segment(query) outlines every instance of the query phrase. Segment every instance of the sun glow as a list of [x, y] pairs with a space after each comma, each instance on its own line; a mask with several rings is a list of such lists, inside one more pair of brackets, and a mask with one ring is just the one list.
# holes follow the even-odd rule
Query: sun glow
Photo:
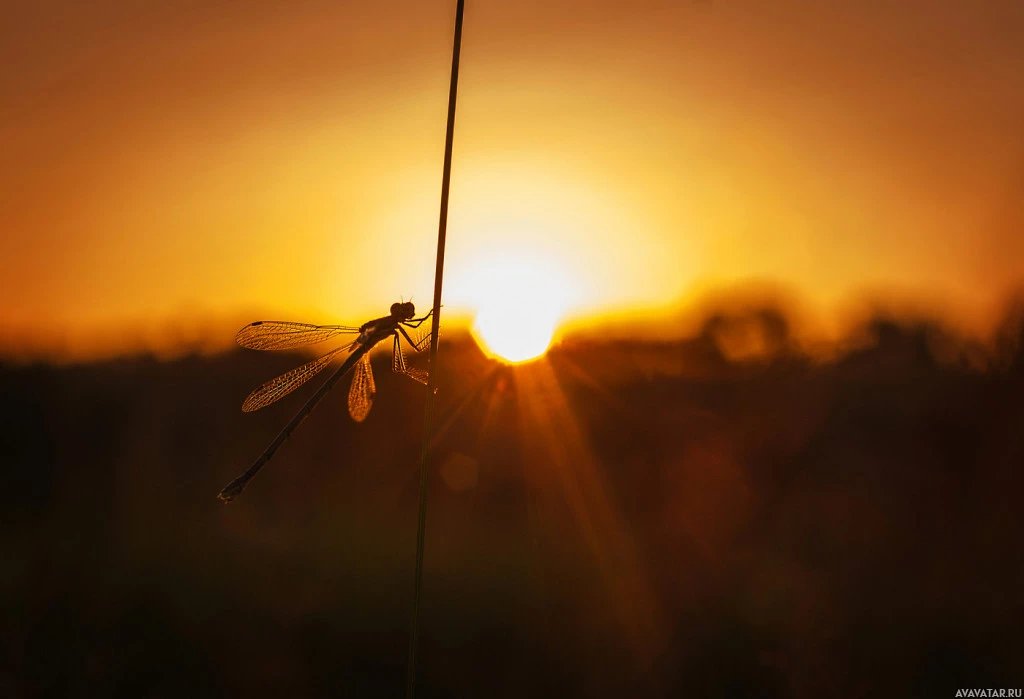
[[466, 281], [475, 315], [472, 330], [473, 335], [487, 353], [511, 363], [525, 362], [541, 356], [551, 345], [558, 325], [569, 305], [570, 289], [567, 271], [542, 256], [513, 255], [496, 257], [473, 265], [474, 273]]

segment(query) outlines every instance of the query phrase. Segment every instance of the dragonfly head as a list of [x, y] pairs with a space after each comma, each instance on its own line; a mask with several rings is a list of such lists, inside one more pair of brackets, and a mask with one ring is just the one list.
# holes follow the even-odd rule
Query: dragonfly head
[[400, 320], [409, 320], [415, 316], [415, 308], [412, 302], [393, 303], [390, 308], [391, 316]]

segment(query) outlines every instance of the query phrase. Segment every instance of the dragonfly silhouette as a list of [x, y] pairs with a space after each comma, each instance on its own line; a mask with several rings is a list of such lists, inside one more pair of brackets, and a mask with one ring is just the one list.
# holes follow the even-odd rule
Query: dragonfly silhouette
[[361, 423], [371, 410], [375, 394], [375, 384], [369, 357], [369, 350], [389, 337], [393, 338], [392, 370], [426, 385], [428, 377], [425, 372], [407, 366], [401, 347], [402, 337], [418, 352], [430, 339], [429, 333], [414, 341], [405, 328], [417, 328], [430, 317], [432, 311], [420, 318], [415, 318], [415, 308], [412, 302], [393, 303], [389, 315], [368, 321], [361, 326], [319, 325], [279, 321], [257, 321], [243, 327], [235, 337], [239, 345], [256, 350], [283, 350], [322, 342], [340, 335], [358, 334], [353, 341], [265, 383], [253, 391], [242, 404], [242, 411], [250, 412], [263, 408], [290, 393], [328, 366], [335, 358], [347, 350], [350, 354], [346, 360], [306, 403], [248, 470], [224, 487], [218, 497], [226, 503], [238, 496], [249, 482], [338, 380], [354, 369], [354, 373], [348, 397], [348, 410], [353, 420]]

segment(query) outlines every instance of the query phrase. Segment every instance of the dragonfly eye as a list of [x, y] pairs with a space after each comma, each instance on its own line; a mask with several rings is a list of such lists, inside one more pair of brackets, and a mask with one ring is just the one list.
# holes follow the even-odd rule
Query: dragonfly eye
[[392, 316], [404, 320], [412, 319], [415, 315], [415, 308], [412, 302], [405, 302], [401, 303], [393, 303], [390, 310]]

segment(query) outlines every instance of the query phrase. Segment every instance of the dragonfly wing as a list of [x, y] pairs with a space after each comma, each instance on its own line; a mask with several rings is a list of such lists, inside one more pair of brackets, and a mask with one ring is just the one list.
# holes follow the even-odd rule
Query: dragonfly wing
[[431, 327], [429, 327], [419, 329], [415, 337], [415, 342], [414, 347], [417, 352], [424, 350], [429, 345], [431, 338]]
[[405, 370], [404, 374], [413, 380], [425, 386], [428, 386], [428, 372], [424, 370], [410, 367]]
[[236, 342], [243, 347], [260, 350], [273, 350], [288, 349], [321, 342], [339, 334], [358, 333], [360, 329], [348, 326], [332, 325], [319, 326], [311, 324], [282, 321], [258, 321], [244, 326], [236, 335]]
[[243, 403], [242, 408], [243, 412], [251, 412], [264, 407], [276, 401], [294, 390], [325, 368], [334, 358], [339, 353], [347, 348], [341, 347], [273, 379], [265, 383], [251, 393]]
[[403, 354], [400, 345], [399, 337], [396, 333], [394, 337], [393, 346], [393, 358], [392, 369], [394, 373], [404, 373], [406, 367]]
[[428, 385], [428, 373], [420, 369], [409, 367], [406, 363], [398, 336], [396, 335], [394, 340], [393, 355], [393, 372], [404, 375], [424, 385]]
[[348, 408], [350, 415], [355, 422], [359, 423], [365, 420], [372, 407], [375, 394], [375, 384], [368, 352], [359, 361], [356, 365], [348, 397]]

